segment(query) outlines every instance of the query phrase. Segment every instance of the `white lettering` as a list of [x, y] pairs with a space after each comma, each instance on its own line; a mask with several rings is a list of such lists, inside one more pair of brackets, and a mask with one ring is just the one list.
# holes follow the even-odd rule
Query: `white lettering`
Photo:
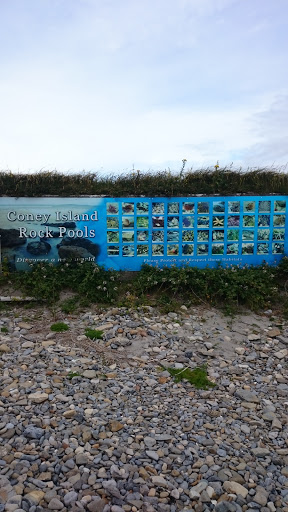
[[[16, 219], [16, 212], [14, 211], [10, 211], [12, 212], [8, 212], [7, 216], [8, 220], [14, 222]], [[15, 218], [11, 218], [12, 214]]]
[[20, 227], [19, 230], [19, 237], [21, 238], [26, 237], [26, 239], [28, 235], [26, 234], [27, 232], [27, 228], [23, 227]]
[[95, 213], [92, 213], [90, 217], [92, 221], [98, 221], [98, 212], [96, 211], [93, 212]]
[[51, 230], [48, 229], [48, 226], [46, 226], [46, 230], [45, 235], [47, 238], [53, 238], [53, 234]]
[[51, 215], [52, 214], [43, 214], [43, 219], [45, 223], [47, 223]]
[[18, 221], [22, 222], [26, 221], [31, 222], [36, 221], [40, 222], [44, 219], [44, 223], [47, 223], [51, 215], [49, 214], [35, 214], [35, 215], [31, 213], [23, 214], [25, 213], [18, 213], [15, 211], [11, 211], [7, 213], [7, 219], [12, 222]]

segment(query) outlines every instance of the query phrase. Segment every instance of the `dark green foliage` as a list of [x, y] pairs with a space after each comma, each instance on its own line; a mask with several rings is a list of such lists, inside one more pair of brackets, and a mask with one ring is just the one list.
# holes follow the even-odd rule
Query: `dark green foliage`
[[14, 282], [24, 293], [37, 299], [46, 301], [50, 303], [55, 303], [59, 298], [60, 291], [62, 290], [65, 285], [65, 279], [63, 274], [60, 270], [60, 268], [48, 263], [39, 263], [31, 265], [31, 271], [28, 272], [24, 271], [16, 272], [11, 274], [11, 278]]
[[52, 324], [50, 328], [52, 332], [63, 332], [69, 330], [69, 326], [66, 324], [62, 322], [58, 322], [53, 324]]
[[[17, 286], [27, 294], [41, 300], [53, 303], [59, 299], [60, 292], [63, 290], [71, 290], [77, 293], [90, 302], [107, 303], [111, 303], [115, 299], [117, 291], [116, 280], [116, 272], [112, 271], [106, 271], [101, 267], [91, 262], [69, 262], [55, 266], [51, 263], [38, 263], [31, 265], [31, 272], [22, 271], [10, 275]], [[68, 303], [64, 304], [65, 312], [69, 313], [75, 304], [72, 303], [77, 299], [70, 299]]]
[[60, 307], [61, 311], [67, 314], [70, 314], [75, 312], [77, 308], [78, 301], [78, 297], [74, 297], [64, 300], [60, 305]]
[[288, 194], [288, 174], [281, 169], [273, 168], [260, 168], [243, 172], [242, 169], [236, 170], [229, 168], [216, 169], [184, 170], [183, 165], [180, 173], [173, 173], [169, 171], [143, 172], [137, 171], [119, 175], [99, 176], [95, 173], [63, 174], [56, 171], [46, 172], [41, 172], [34, 174], [14, 174], [10, 172], [0, 172], [0, 185], [1, 195], [16, 197], [33, 197], [51, 195], [66, 197], [85, 195], [98, 195], [114, 197], [137, 196], [141, 195], [154, 197], [161, 196], [169, 197], [202, 194], [211, 195], [216, 194], [225, 195], [246, 194], [265, 195], [273, 193], [282, 194]]
[[174, 379], [176, 383], [177, 383], [183, 380], [186, 380], [192, 384], [195, 388], [199, 389], [203, 389], [205, 390], [211, 387], [215, 387], [217, 385], [208, 380], [207, 374], [207, 368], [204, 364], [200, 367], [197, 367], [192, 370], [187, 367], [183, 369], [165, 368], [170, 374]]
[[163, 314], [166, 314], [170, 312], [176, 312], [180, 307], [179, 301], [174, 297], [164, 292], [157, 297], [157, 305]]
[[115, 301], [118, 292], [117, 279], [117, 273], [112, 270], [108, 271], [94, 263], [88, 262], [84, 262], [81, 264], [77, 264], [71, 263], [70, 265], [69, 272], [65, 272], [68, 278], [68, 285], [72, 290], [77, 292], [80, 295], [87, 298], [90, 302], [103, 303], [110, 303]]
[[100, 330], [86, 329], [85, 331], [85, 335], [89, 338], [93, 340], [98, 339], [102, 339], [103, 333], [104, 332]]
[[268, 266], [264, 264], [256, 267], [246, 267], [233, 266], [225, 268], [221, 267], [200, 269], [196, 267], [166, 267], [162, 269], [145, 265], [139, 273], [137, 277], [135, 285], [138, 289], [138, 293], [145, 294], [153, 292], [169, 294], [172, 297], [178, 297], [187, 302], [196, 304], [203, 303], [214, 305], [224, 305], [228, 313], [240, 305], [244, 305], [254, 310], [260, 309], [266, 307], [276, 296], [278, 289], [276, 285], [275, 278], [277, 274], [277, 268]]
[[282, 297], [281, 305], [280, 309], [284, 318], [288, 320], [288, 257], [284, 256], [280, 262], [277, 268], [276, 279], [277, 277], [277, 283], [276, 283], [278, 287], [282, 292]]
[[1, 327], [1, 333], [8, 333], [9, 332], [7, 327]]
[[74, 292], [76, 296], [60, 303], [60, 307], [64, 313], [68, 314], [74, 311], [79, 302], [80, 307], [89, 307], [91, 303], [104, 304], [114, 303], [128, 307], [150, 304], [159, 306], [164, 312], [175, 311], [182, 304], [189, 306], [195, 304], [200, 304], [224, 307], [227, 313], [237, 312], [237, 308], [242, 305], [256, 311], [262, 310], [275, 304], [280, 310], [288, 311], [288, 258], [284, 256], [278, 266], [269, 266], [265, 263], [258, 266], [247, 266], [242, 267], [234, 265], [227, 267], [206, 268], [202, 269], [188, 266], [179, 267], [175, 266], [162, 268], [144, 265], [140, 272], [135, 272], [129, 281], [123, 279], [124, 272], [107, 271], [91, 262], [64, 263], [57, 266], [47, 263], [39, 263], [32, 266], [31, 272], [14, 272], [3, 276], [3, 284], [12, 286], [39, 300], [43, 300], [49, 304], [54, 304], [59, 300], [60, 292], [66, 290]]
[[278, 266], [277, 272], [280, 279], [288, 279], [288, 257], [286, 256], [284, 256], [281, 260]]

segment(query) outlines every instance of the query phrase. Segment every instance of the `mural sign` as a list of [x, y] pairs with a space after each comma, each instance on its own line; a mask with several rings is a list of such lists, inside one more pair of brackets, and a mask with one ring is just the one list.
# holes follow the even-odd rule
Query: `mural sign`
[[20, 198], [0, 197], [0, 229], [1, 259], [6, 258], [11, 268], [15, 270], [29, 269], [29, 263], [40, 261], [48, 261], [54, 264], [72, 259], [79, 261], [94, 261], [100, 265], [118, 270], [139, 270], [143, 264], [156, 265], [160, 267], [175, 265], [187, 265], [201, 267], [232, 264], [259, 264], [265, 261], [270, 264], [277, 263], [287, 251], [286, 196], [266, 196], [202, 197], [150, 198], [102, 198], [98, 197], [70, 198], [49, 197], [35, 198]]

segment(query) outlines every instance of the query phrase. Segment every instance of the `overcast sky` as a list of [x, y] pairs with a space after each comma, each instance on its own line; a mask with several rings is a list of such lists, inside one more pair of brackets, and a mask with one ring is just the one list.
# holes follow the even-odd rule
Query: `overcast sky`
[[200, 168], [216, 164], [249, 167], [285, 165], [288, 161], [288, 93], [287, 38], [288, 1], [282, 0], [0, 0], [0, 169], [25, 172], [56, 169], [63, 172], [96, 171], [115, 173], [136, 169], [145, 170], [180, 170], [182, 159], [187, 159], [187, 168]]

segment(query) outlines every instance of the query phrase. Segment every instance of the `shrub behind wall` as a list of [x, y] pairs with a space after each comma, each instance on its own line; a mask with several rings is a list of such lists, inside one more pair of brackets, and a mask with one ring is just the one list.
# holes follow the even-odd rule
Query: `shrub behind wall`
[[66, 174], [55, 171], [30, 174], [16, 174], [4, 171], [0, 172], [0, 196], [20, 197], [59, 196], [66, 197], [86, 195], [95, 195], [115, 197], [140, 196], [154, 197], [161, 196], [168, 197], [200, 194], [207, 195], [262, 195], [275, 194], [284, 195], [288, 194], [288, 174], [280, 169], [270, 168], [261, 168], [244, 172], [240, 170], [223, 169], [188, 170], [184, 173], [172, 173], [168, 171], [151, 171], [143, 173], [139, 171], [116, 175], [100, 176], [96, 173], [90, 173]]

